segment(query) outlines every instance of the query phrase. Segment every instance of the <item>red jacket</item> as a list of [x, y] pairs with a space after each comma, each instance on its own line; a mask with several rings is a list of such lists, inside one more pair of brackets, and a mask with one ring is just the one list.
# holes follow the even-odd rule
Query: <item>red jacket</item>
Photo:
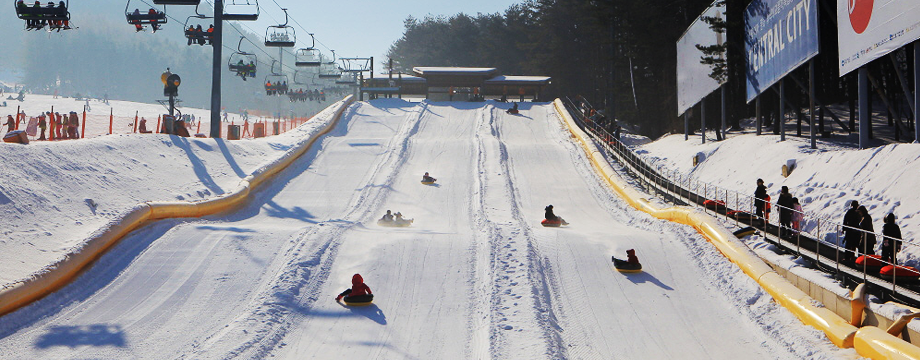
[[364, 284], [362, 276], [359, 274], [354, 274], [352, 281], [352, 291], [348, 296], [357, 296], [361, 295], [372, 294], [371, 289], [365, 284]]

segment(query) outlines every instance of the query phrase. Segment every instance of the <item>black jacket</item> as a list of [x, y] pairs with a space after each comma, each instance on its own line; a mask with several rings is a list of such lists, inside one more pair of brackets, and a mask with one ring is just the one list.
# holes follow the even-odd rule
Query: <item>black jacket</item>
[[755, 191], [754, 196], [755, 198], [760, 199], [764, 199], [768, 196], [766, 187], [763, 185], [758, 185]]

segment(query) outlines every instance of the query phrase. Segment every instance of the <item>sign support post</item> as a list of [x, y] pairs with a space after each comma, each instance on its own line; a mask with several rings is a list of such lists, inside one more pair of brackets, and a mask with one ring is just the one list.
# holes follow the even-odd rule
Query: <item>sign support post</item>
[[816, 149], [816, 139], [815, 116], [815, 68], [813, 58], [809, 62], [809, 123], [810, 137], [811, 149]]
[[869, 105], [869, 89], [868, 70], [865, 65], [858, 69], [858, 103], [859, 125], [859, 149], [866, 149], [869, 145], [869, 129], [871, 125]]

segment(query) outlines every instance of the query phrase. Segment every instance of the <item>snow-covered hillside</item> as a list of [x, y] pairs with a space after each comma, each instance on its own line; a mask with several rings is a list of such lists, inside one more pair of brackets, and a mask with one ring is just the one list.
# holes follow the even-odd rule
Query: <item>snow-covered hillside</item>
[[[799, 322], [691, 228], [657, 220], [628, 206], [605, 186], [548, 104], [521, 104], [519, 116], [506, 115], [501, 103], [434, 103], [384, 99], [353, 104], [335, 129], [285, 171], [252, 193], [252, 200], [238, 211], [201, 218], [156, 221], [132, 233], [73, 284], [4, 318], [0, 325], [0, 357], [7, 358], [417, 358], [432, 359], [485, 358], [834, 358], [855, 356], [854, 350], [838, 350], [818, 331]], [[1, 145], [6, 162], [22, 163], [1, 177], [4, 215], [26, 225], [10, 234], [2, 253], [25, 253], [1, 260], [11, 270], [26, 274], [56, 257], [119, 211], [143, 200], [196, 199], [221, 193], [254, 168], [292, 145], [299, 132], [244, 143], [143, 135], [106, 136], [89, 140], [29, 145]], [[332, 299], [349, 285], [353, 273], [361, 273], [376, 296], [373, 306], [347, 308]], [[645, 272], [628, 275], [614, 271], [609, 257], [636, 248]], [[379, 227], [375, 221], [389, 208], [416, 220], [410, 228]], [[548, 203], [572, 225], [547, 229], [538, 224]], [[439, 180], [432, 187], [418, 183], [426, 170]]]
[[[905, 247], [899, 256], [899, 260], [913, 266], [920, 266], [920, 242], [915, 241], [920, 225], [920, 192], [916, 191], [916, 179], [920, 171], [920, 144], [893, 144], [862, 150], [838, 146], [832, 143], [820, 142], [817, 150], [811, 150], [807, 138], [787, 137], [787, 141], [781, 143], [778, 136], [746, 134], [730, 137], [726, 141], [701, 144], [697, 141], [684, 141], [683, 135], [671, 135], [637, 148], [639, 152], [648, 155], [667, 168], [711, 184], [753, 196], [757, 178], [763, 178], [772, 198], [776, 199], [781, 187], [788, 186], [792, 195], [799, 199], [805, 212], [822, 220], [824, 224], [842, 222], [843, 215], [851, 199], [867, 207], [873, 220], [875, 232], [881, 232], [884, 215], [895, 213], [905, 240]], [[781, 169], [788, 160], [796, 160], [795, 169], [787, 179], [782, 176]], [[698, 153], [704, 153], [705, 159], [699, 166], [693, 167], [692, 158]], [[815, 221], [809, 221], [803, 228], [810, 231], [815, 225]]]

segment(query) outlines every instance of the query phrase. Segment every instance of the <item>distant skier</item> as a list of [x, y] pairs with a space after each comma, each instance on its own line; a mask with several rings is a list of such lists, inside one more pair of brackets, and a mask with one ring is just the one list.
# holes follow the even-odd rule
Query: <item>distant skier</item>
[[337, 301], [341, 301], [344, 297], [347, 303], [350, 300], [356, 302], [366, 302], [372, 300], [372, 290], [364, 283], [363, 278], [360, 274], [354, 274], [352, 280], [352, 287], [339, 294], [335, 299]]

